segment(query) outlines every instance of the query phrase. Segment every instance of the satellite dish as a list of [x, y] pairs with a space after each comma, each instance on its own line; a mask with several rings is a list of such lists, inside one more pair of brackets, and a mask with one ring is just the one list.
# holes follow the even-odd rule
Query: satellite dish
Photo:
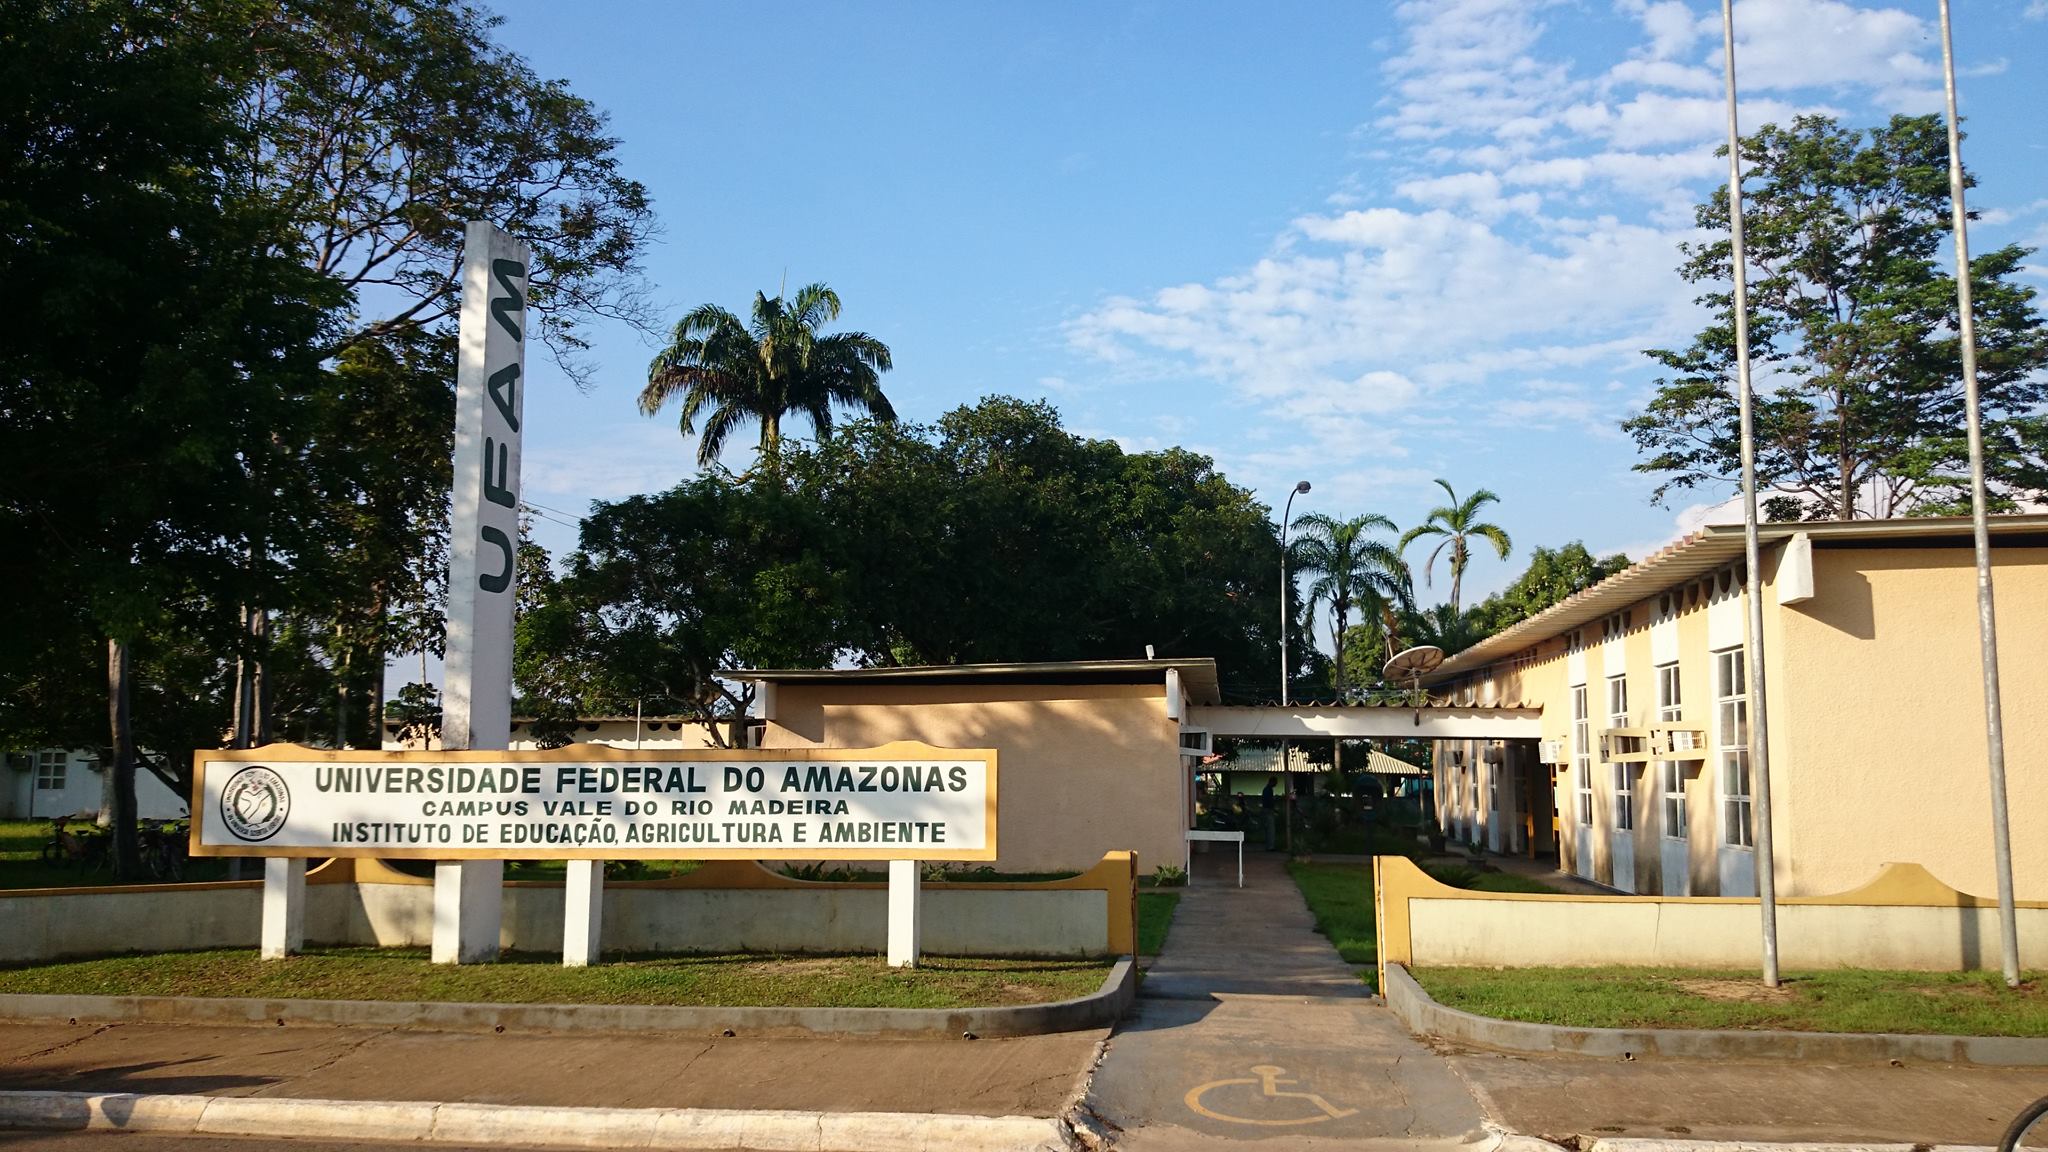
[[1436, 670], [1444, 661], [1445, 655], [1441, 648], [1430, 645], [1422, 645], [1406, 649], [1396, 654], [1387, 661], [1383, 670], [1384, 677], [1391, 681], [1419, 681], [1420, 677]]
[[1385, 663], [1383, 674], [1387, 680], [1398, 683], [1405, 679], [1409, 684], [1416, 708], [1415, 724], [1421, 726], [1421, 705], [1427, 700], [1420, 688], [1420, 677], [1436, 670], [1443, 663], [1445, 656], [1441, 648], [1431, 645], [1421, 645], [1406, 649], [1396, 654]]

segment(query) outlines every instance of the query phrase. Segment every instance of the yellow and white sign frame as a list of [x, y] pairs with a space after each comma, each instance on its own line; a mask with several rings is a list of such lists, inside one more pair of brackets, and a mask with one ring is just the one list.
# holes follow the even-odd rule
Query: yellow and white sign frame
[[[285, 744], [234, 750], [201, 750], [194, 752], [189, 851], [192, 856], [423, 859], [615, 859], [772, 860], [989, 862], [997, 859], [998, 751], [990, 748], [966, 749], [942, 748], [916, 741], [899, 741], [868, 748], [690, 749], [634, 750], [587, 744], [547, 750], [473, 750], [405, 751], [333, 750]], [[263, 843], [203, 843], [214, 821], [225, 821], [208, 798], [220, 799], [220, 789], [208, 789], [210, 771], [223, 786], [245, 767], [269, 765], [458, 766], [468, 764], [557, 765], [854, 765], [981, 762], [984, 784], [981, 845], [866, 843], [848, 847], [811, 842], [723, 847], [606, 843], [572, 847], [517, 846], [467, 847], [451, 843], [424, 847], [381, 844], [338, 844], [311, 846]]]

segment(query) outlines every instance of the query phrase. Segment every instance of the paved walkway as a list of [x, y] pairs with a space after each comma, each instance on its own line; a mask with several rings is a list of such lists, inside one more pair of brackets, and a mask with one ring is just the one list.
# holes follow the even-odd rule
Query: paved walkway
[[1482, 1137], [1480, 1108], [1445, 1061], [1414, 1041], [1314, 927], [1305, 904], [1276, 854], [1247, 854], [1245, 888], [1234, 887], [1235, 855], [1196, 855], [1197, 883], [1184, 894], [1164, 950], [1147, 975], [1136, 1011], [1114, 1035], [1087, 1102], [1098, 1118], [1120, 1130], [1119, 1149], [1200, 1149], [1256, 1139], [1262, 1150], [1450, 1147]]
[[331, 1099], [495, 1103], [592, 1107], [759, 1109], [1054, 1116], [1092, 1058], [1102, 1031], [989, 1040], [783, 1039], [713, 1038], [672, 1035], [483, 1035], [309, 1026], [267, 1028], [153, 1024], [0, 1026], [0, 1088]]

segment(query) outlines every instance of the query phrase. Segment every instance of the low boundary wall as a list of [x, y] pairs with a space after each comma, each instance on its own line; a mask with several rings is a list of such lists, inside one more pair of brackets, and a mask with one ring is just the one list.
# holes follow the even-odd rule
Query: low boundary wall
[[1904, 1061], [2006, 1067], [2048, 1066], [2048, 1037], [1977, 1037], [1921, 1034], [1867, 1034], [1755, 1030], [1631, 1029], [1571, 1027], [1498, 1019], [1452, 1008], [1435, 1001], [1399, 963], [1388, 963], [1382, 992], [1388, 1005], [1413, 1033], [1495, 1050], [1569, 1054], [1626, 1059], [1642, 1056], [1705, 1060], [1777, 1060], [1801, 1063], [1878, 1063]]
[[[1746, 968], [1756, 963], [1761, 929], [1760, 905], [1756, 898], [1601, 896], [1474, 892], [1442, 885], [1405, 857], [1373, 858], [1381, 988], [1390, 962], [1415, 967], [1584, 967], [1609, 965], [1690, 968]], [[1913, 970], [1969, 970], [1997, 967], [1999, 934], [1996, 901], [1954, 890], [1917, 864], [1891, 863], [1868, 884], [1843, 894], [1779, 900], [1779, 956], [1785, 969], [1865, 968]], [[2048, 903], [2019, 903], [2020, 947], [2024, 955], [2041, 955], [2048, 947]]]
[[[605, 953], [754, 951], [792, 953], [880, 953], [886, 944], [887, 891], [884, 883], [802, 881], [745, 861], [720, 861], [675, 878], [606, 883], [602, 949]], [[24, 963], [100, 954], [256, 947], [260, 930], [262, 880], [97, 888], [0, 890], [0, 963]], [[1081, 876], [1036, 883], [927, 882], [923, 886], [923, 950], [934, 955], [1077, 957], [1133, 955], [1136, 948], [1136, 858], [1131, 852], [1111, 852]], [[317, 945], [427, 946], [432, 936], [432, 882], [369, 859], [333, 859], [308, 873], [306, 940]], [[562, 949], [563, 883], [513, 881], [505, 884], [501, 946], [507, 950], [552, 953]]]
[[447, 1032], [543, 1032], [620, 1033], [652, 1031], [701, 1036], [736, 1035], [751, 1037], [850, 1035], [914, 1039], [996, 1038], [1082, 1030], [1113, 1025], [1136, 999], [1137, 978], [1133, 960], [1127, 956], [1113, 964], [1102, 985], [1090, 995], [1048, 1003], [951, 1009], [840, 1007], [721, 1007], [581, 1004], [521, 1004], [172, 997], [0, 994], [0, 1021], [80, 1025], [135, 1022], [228, 1025], [366, 1027]]

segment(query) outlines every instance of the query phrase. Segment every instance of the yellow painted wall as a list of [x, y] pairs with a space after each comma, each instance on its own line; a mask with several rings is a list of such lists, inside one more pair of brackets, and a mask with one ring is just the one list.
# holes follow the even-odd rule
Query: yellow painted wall
[[1000, 751], [997, 869], [1005, 871], [1046, 871], [1088, 868], [1109, 851], [1135, 850], [1141, 872], [1185, 864], [1186, 791], [1191, 783], [1178, 750], [1179, 724], [1166, 716], [1165, 685], [930, 685], [778, 685], [774, 715], [764, 734], [763, 747], [862, 746], [894, 740], [919, 740], [941, 747], [990, 747]]
[[[1762, 574], [1777, 870], [1781, 896], [1808, 896], [1843, 890], [1891, 861], [1915, 861], [1964, 891], [1994, 891], [1971, 551], [1964, 540], [1952, 548], [1814, 547], [1816, 597], [1799, 605], [1779, 606], [1776, 583], [1784, 547], [1765, 549]], [[2048, 640], [2048, 549], [1995, 548], [2009, 783], [2017, 891], [2022, 898], [2048, 898]], [[1676, 617], [1683, 720], [1704, 728], [1710, 747], [1716, 743], [1714, 652], [1741, 643], [1744, 600], [1738, 586], [1721, 593], [1720, 573], [1671, 590], [1680, 600]], [[1554, 637], [1519, 669], [1503, 663], [1491, 670], [1504, 700], [1540, 704], [1544, 738], [1572, 741], [1570, 660], [1563, 637]], [[1687, 775], [1689, 892], [1703, 897], [1722, 894], [1722, 796], [1718, 758], [1712, 753]], [[1650, 636], [1662, 593], [1630, 605], [1631, 626], [1623, 641], [1633, 724], [1656, 719], [1657, 665]], [[1635, 892], [1659, 893], [1662, 847], [1656, 764], [1636, 777]], [[1612, 767], [1593, 758], [1593, 880], [1614, 884]], [[1585, 624], [1585, 676], [1594, 736], [1608, 724], [1600, 620]], [[1579, 828], [1574, 817], [1574, 775], [1568, 767], [1556, 777], [1561, 818], [1560, 867], [1574, 872]], [[1462, 682], [1438, 690], [1462, 696]]]
[[[1774, 684], [1774, 788], [1791, 841], [1780, 854], [1782, 886], [1792, 895], [1840, 890], [1890, 860], [1917, 860], [1950, 885], [1976, 893], [1995, 892], [1972, 550], [1967, 547], [1895, 549], [1815, 547], [1815, 599], [1774, 611], [1766, 643], [1774, 642], [1785, 671]], [[2048, 549], [1997, 547], [1993, 552], [2015, 884], [2021, 899], [2048, 899]]]
[[[1379, 963], [1384, 965], [1499, 967], [1614, 965], [1725, 968], [1754, 964], [1759, 953], [1760, 912], [1756, 898], [1675, 899], [1477, 892], [1443, 886], [1403, 857], [1374, 858]], [[1890, 864], [1854, 891], [1786, 898], [1779, 908], [1781, 956], [1787, 969], [1870, 968], [1936, 970], [1994, 969], [1998, 961], [1997, 907], [1983, 896], [1956, 891], [1916, 864]], [[2048, 903], [2024, 901], [2018, 909], [2022, 956], [2048, 951]]]

